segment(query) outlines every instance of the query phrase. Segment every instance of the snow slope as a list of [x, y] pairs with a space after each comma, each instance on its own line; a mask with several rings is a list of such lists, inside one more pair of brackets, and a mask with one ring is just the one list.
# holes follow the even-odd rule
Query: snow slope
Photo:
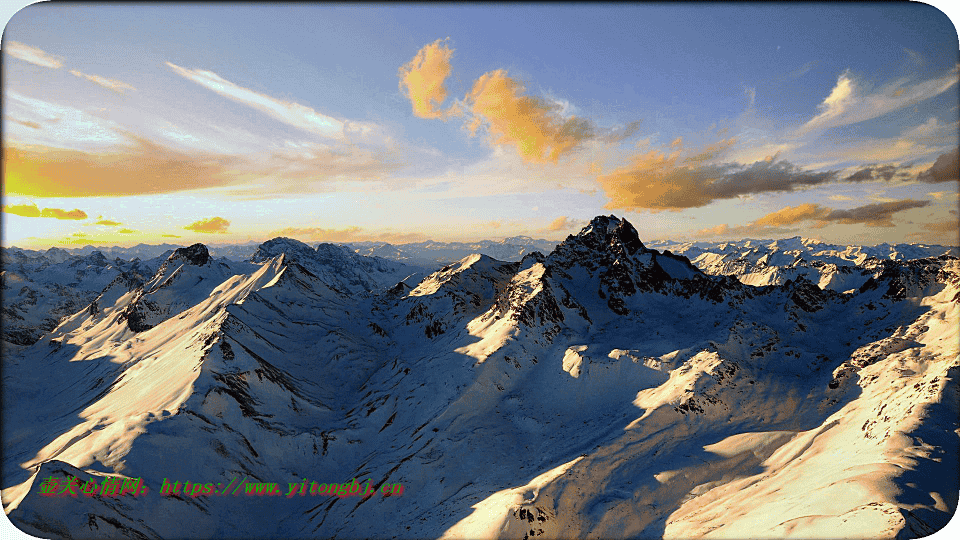
[[[951, 257], [884, 262], [853, 291], [844, 293], [802, 278], [759, 287], [702, 272], [684, 257], [647, 248], [627, 221], [601, 216], [546, 255], [531, 252], [515, 263], [472, 254], [412, 283], [403, 282], [405, 269], [335, 248], [314, 249], [284, 238], [264, 243], [247, 267], [221, 268], [200, 245], [176, 251], [142, 287], [107, 286], [98, 300], [4, 363], [3, 400], [3, 505], [11, 521], [35, 536], [163, 538], [175, 537], [338, 538], [723, 537], [918, 537], [943, 527], [957, 506], [960, 261]], [[403, 484], [401, 497], [164, 497], [157, 494], [164, 478], [227, 484], [239, 477], [277, 483], [369, 481], [372, 487]], [[140, 497], [61, 499], [39, 495], [41, 479], [69, 472], [85, 478], [113, 474], [142, 478], [153, 491]]]
[[14, 349], [37, 342], [41, 335], [57, 326], [60, 320], [85, 307], [98, 296], [107, 285], [118, 280], [137, 286], [152, 275], [164, 259], [139, 260], [128, 261], [120, 259], [108, 260], [99, 250], [85, 256], [71, 255], [60, 248], [51, 248], [45, 252], [32, 257], [18, 251], [3, 250], [3, 269], [0, 273], [0, 285], [3, 295], [3, 345]]

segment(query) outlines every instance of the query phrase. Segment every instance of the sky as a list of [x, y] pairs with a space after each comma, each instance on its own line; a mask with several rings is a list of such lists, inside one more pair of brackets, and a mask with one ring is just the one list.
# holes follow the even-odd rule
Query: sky
[[938, 9], [921, 3], [516, 5], [158, 4], [38, 4], [21, 9], [7, 23], [2, 40], [4, 161], [2, 245], [26, 248], [249, 242], [284, 236], [308, 242], [391, 242], [494, 240], [519, 235], [560, 241], [600, 214], [627, 218], [645, 240], [706, 241], [800, 236], [845, 244], [917, 242], [958, 245], [958, 36], [953, 22]]

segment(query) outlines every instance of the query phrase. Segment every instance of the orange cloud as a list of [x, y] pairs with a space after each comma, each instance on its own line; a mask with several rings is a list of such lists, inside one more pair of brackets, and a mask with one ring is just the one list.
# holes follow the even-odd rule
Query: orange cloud
[[940, 243], [953, 246], [960, 246], [960, 223], [956, 219], [931, 223], [926, 223], [921, 225], [924, 231], [910, 233], [908, 237], [916, 238], [933, 243]]
[[714, 227], [702, 229], [693, 234], [695, 236], [700, 237], [704, 237], [723, 236], [727, 235], [731, 232], [731, 228], [726, 224], [721, 224]]
[[5, 205], [1, 208], [4, 212], [25, 217], [31, 217], [52, 218], [64, 220], [78, 220], [87, 219], [88, 215], [83, 210], [77, 209], [69, 211], [56, 208], [45, 208], [41, 210], [34, 204], [30, 205], [17, 205], [11, 206]]
[[556, 162], [558, 158], [570, 153], [586, 140], [593, 138], [594, 134], [593, 126], [589, 121], [574, 117], [564, 118], [560, 115], [561, 107], [541, 98], [523, 95], [525, 91], [524, 85], [507, 75], [506, 70], [497, 70], [485, 74], [475, 81], [472, 90], [465, 98], [474, 117], [468, 127], [473, 136], [485, 124], [494, 144], [514, 147], [524, 160], [532, 162]]
[[224, 218], [215, 216], [213, 217], [197, 221], [182, 228], [201, 233], [216, 233], [223, 234], [227, 232], [230, 222]]
[[808, 220], [825, 218], [830, 212], [830, 209], [821, 206], [817, 204], [808, 203], [792, 207], [788, 206], [778, 211], [765, 215], [752, 223], [757, 226], [779, 226], [793, 224]]
[[566, 229], [572, 227], [573, 223], [565, 216], [560, 216], [551, 222], [546, 228], [549, 231], [558, 231]]
[[118, 147], [111, 151], [98, 153], [36, 145], [26, 147], [10, 146], [4, 148], [4, 166], [5, 189], [8, 194], [42, 197], [74, 197], [128, 195], [171, 192], [227, 185], [234, 179], [233, 167], [240, 159], [229, 156], [200, 152], [186, 152], [170, 148], [131, 134], [124, 134], [132, 144]]
[[44, 208], [41, 212], [40, 217], [46, 217], [64, 220], [78, 220], [87, 219], [88, 215], [84, 211], [77, 209], [70, 211], [66, 211], [61, 209], [51, 208]]
[[[892, 220], [894, 214], [906, 210], [928, 206], [931, 202], [906, 199], [866, 205], [847, 210], [827, 208], [817, 204], [808, 203], [782, 209], [768, 214], [750, 223], [732, 227], [726, 224], [700, 230], [692, 235], [699, 237], [730, 236], [743, 237], [753, 235], [765, 235], [789, 232], [789, 226], [804, 222], [813, 222], [806, 226], [817, 229], [825, 227], [831, 223], [850, 224], [861, 224], [873, 227], [894, 227]], [[938, 229], [933, 232], [943, 232]]]
[[399, 88], [411, 101], [414, 115], [423, 118], [440, 118], [445, 119], [449, 116], [461, 114], [456, 104], [445, 110], [439, 109], [447, 95], [447, 90], [444, 84], [451, 72], [451, 66], [450, 62], [453, 52], [446, 44], [447, 39], [438, 40], [423, 47], [412, 60], [399, 69]]
[[15, 119], [8, 116], [10, 120], [17, 124], [37, 130], [42, 129], [41, 125], [35, 122], [31, 121], [27, 121]]
[[591, 121], [566, 114], [571, 105], [565, 101], [525, 95], [524, 85], [511, 77], [502, 69], [488, 72], [476, 80], [462, 102], [456, 101], [446, 109], [440, 109], [449, 94], [445, 84], [452, 72], [451, 61], [453, 51], [447, 44], [448, 38], [438, 40], [423, 47], [412, 60], [399, 69], [399, 88], [411, 101], [414, 115], [423, 118], [445, 119], [469, 112], [472, 118], [467, 127], [473, 137], [485, 125], [493, 145], [513, 147], [525, 161], [539, 163], [554, 162], [576, 150], [585, 141], [594, 140], [610, 145], [619, 143], [638, 133], [640, 121], [609, 128], [597, 128]]
[[380, 179], [407, 164], [404, 155], [391, 149], [362, 147], [332, 148], [321, 144], [304, 143], [278, 150], [271, 153], [244, 157], [207, 152], [178, 150], [130, 133], [121, 133], [130, 144], [116, 146], [106, 151], [94, 152], [37, 145], [9, 146], [4, 149], [3, 169], [6, 193], [34, 197], [69, 197], [134, 195], [164, 193], [237, 185], [252, 181], [259, 186], [265, 177], [280, 180], [265, 187], [279, 192], [296, 193], [316, 190], [318, 181]]
[[181, 238], [181, 236], [180, 235], [168, 234], [163, 234], [160, 236], [164, 237], [177, 238]]
[[110, 90], [118, 93], [122, 93], [127, 90], [135, 90], [135, 88], [130, 85], [120, 81], [94, 75], [90, 75], [74, 70], [68, 71], [75, 76], [83, 78]]
[[120, 234], [132, 234], [136, 232], [138, 231], [136, 231], [128, 228], [124, 228], [117, 231]]
[[3, 205], [2, 210], [3, 212], [25, 217], [41, 217], [41, 210], [34, 204], [32, 205]]
[[120, 223], [115, 221], [104, 219], [100, 216], [95, 224], [97, 225], [112, 226], [117, 226], [122, 224]]
[[696, 151], [688, 157], [683, 157], [682, 140], [673, 140], [670, 154], [657, 150], [633, 156], [631, 163], [612, 172], [598, 177], [598, 181], [611, 201], [604, 206], [610, 209], [644, 210], [678, 210], [705, 206], [717, 200], [735, 198], [742, 195], [769, 192], [789, 192], [801, 187], [818, 185], [836, 179], [836, 171], [808, 172], [785, 161], [763, 160], [750, 164], [733, 164], [713, 165], [704, 163], [714, 159], [736, 142], [732, 137]]

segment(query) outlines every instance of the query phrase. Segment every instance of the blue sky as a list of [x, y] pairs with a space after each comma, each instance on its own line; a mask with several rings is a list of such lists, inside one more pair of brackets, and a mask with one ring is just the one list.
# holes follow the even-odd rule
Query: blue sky
[[220, 4], [79, 5], [35, 4], [13, 15], [3, 36], [5, 184], [3, 244], [25, 247], [248, 241], [288, 235], [309, 242], [460, 240], [528, 235], [560, 240], [597, 214], [613, 214], [630, 219], [644, 239], [709, 240], [803, 236], [844, 243], [917, 242], [957, 244], [958, 45], [956, 28], [947, 16], [926, 4], [838, 4], [434, 5]]

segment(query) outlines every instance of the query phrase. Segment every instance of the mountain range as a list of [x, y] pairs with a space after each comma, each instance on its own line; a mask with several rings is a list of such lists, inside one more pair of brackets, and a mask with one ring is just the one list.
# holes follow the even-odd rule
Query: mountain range
[[[709, 244], [644, 244], [629, 221], [602, 215], [549, 250], [529, 249], [537, 243], [502, 242], [507, 260], [476, 252], [434, 267], [426, 264], [465, 248], [310, 245], [282, 237], [258, 245], [247, 260], [220, 259], [201, 243], [144, 260], [107, 260], [103, 253], [3, 251], [4, 327], [2, 501], [8, 517], [23, 530], [40, 537], [472, 538], [643, 537], [920, 537], [942, 528], [957, 509], [958, 490], [960, 263], [951, 247], [906, 245], [849, 248], [796, 239]], [[402, 484], [403, 494], [391, 497], [160, 495], [161, 486], [174, 479], [229, 487], [239, 478], [280, 484], [366, 482], [375, 490]], [[113, 476], [141, 479], [152, 491], [139, 496], [47, 497], [40, 492], [43, 480], [68, 476], [101, 479]]]

